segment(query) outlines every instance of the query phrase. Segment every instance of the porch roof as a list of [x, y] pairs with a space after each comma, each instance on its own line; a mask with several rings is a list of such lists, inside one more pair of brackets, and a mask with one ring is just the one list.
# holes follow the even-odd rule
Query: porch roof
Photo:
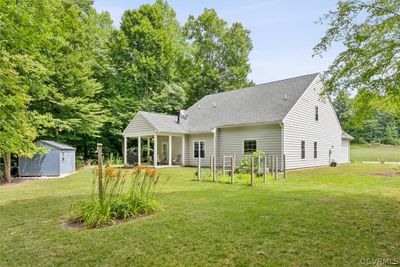
[[170, 115], [150, 112], [139, 111], [132, 120], [126, 128], [123, 133], [126, 136], [140, 136], [156, 134], [163, 133], [172, 133], [183, 134], [188, 133], [186, 127], [185, 122], [178, 124], [177, 121], [177, 116]]

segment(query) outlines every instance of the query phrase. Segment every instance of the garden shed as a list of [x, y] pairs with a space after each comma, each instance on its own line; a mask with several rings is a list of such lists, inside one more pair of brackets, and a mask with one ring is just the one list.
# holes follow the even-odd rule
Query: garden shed
[[38, 154], [31, 158], [20, 157], [18, 161], [19, 169], [19, 176], [24, 177], [30, 176], [34, 177], [49, 176], [63, 176], [67, 174], [75, 171], [75, 156], [76, 148], [60, 143], [53, 141], [43, 140], [36, 142], [49, 150], [44, 154]]

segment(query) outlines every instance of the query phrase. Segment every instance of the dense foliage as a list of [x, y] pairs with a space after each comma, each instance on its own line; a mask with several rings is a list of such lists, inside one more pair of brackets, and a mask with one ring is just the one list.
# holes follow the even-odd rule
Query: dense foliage
[[336, 42], [341, 42], [344, 46], [344, 51], [340, 53], [331, 65], [325, 75], [327, 93], [336, 94], [342, 91], [358, 94], [356, 108], [360, 108], [371, 115], [375, 110], [379, 109], [385, 112], [389, 112], [400, 118], [400, 1], [396, 0], [342, 0], [337, 3], [337, 8], [327, 14], [321, 19], [321, 23], [327, 23], [329, 27], [325, 35], [314, 48], [314, 53], [320, 55]]
[[[210, 92], [235, 89], [251, 83], [246, 79], [249, 72], [248, 55], [252, 46], [248, 31], [238, 22], [229, 27], [225, 21], [219, 18], [214, 10], [207, 10], [197, 19], [191, 16], [186, 26], [179, 25], [175, 12], [166, 1], [158, 0], [153, 4], [147, 4], [124, 13], [119, 29], [114, 29], [108, 12], [99, 13], [94, 9], [92, 0], [28, 0], [24, 1], [0, 0], [0, 81], [1, 85], [0, 100], [0, 153], [8, 163], [10, 155], [31, 155], [38, 150], [32, 142], [36, 139], [48, 139], [57, 140], [75, 146], [81, 159], [93, 158], [96, 142], [103, 142], [106, 155], [120, 153], [122, 140], [121, 132], [135, 113], [140, 109], [159, 112], [176, 113]], [[208, 38], [201, 37], [200, 32]]]
[[356, 96], [355, 98], [350, 98], [348, 94], [342, 92], [332, 101], [342, 126], [344, 130], [354, 137], [353, 143], [358, 143], [363, 144], [367, 143], [384, 144], [392, 144], [390, 145], [400, 144], [400, 119], [394, 115], [385, 111], [377, 110], [373, 112], [366, 112], [362, 109], [360, 110], [359, 106], [360, 96]]

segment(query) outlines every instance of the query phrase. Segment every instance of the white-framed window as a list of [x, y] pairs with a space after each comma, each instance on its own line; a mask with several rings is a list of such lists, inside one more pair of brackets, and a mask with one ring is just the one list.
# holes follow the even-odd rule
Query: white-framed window
[[205, 141], [194, 141], [193, 144], [193, 157], [196, 158], [205, 158]]
[[65, 162], [65, 153], [63, 150], [61, 153], [61, 162]]
[[301, 141], [301, 159], [305, 159], [305, 141]]
[[250, 154], [256, 151], [257, 149], [257, 140], [253, 139], [245, 139], [247, 140], [243, 140], [243, 150], [245, 155], [248, 154]]
[[315, 121], [318, 121], [319, 119], [319, 110], [318, 106], [315, 106]]
[[317, 142], [314, 142], [314, 157], [316, 160], [317, 157], [317, 153], [318, 155], [317, 150]]

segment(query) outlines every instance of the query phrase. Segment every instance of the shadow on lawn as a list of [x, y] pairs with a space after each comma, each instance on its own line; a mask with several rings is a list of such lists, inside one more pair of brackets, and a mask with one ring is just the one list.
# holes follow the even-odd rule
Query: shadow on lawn
[[[69, 231], [60, 227], [72, 204], [90, 196], [84, 195], [49, 197], [40, 197], [35, 199], [17, 200], [0, 207], [0, 224], [5, 234], [16, 232], [19, 239], [15, 244], [13, 237], [1, 238], [4, 247], [12, 247], [16, 244], [21, 245], [16, 256], [32, 250], [34, 246], [50, 242], [58, 245], [65, 255], [71, 256], [77, 251], [86, 255], [85, 260], [91, 259], [94, 250], [104, 251], [111, 248], [124, 254], [124, 258], [115, 258], [114, 264], [122, 263], [125, 258], [136, 259], [139, 266], [147, 256], [153, 259], [162, 256], [164, 261], [189, 258], [199, 263], [204, 262], [211, 264], [231, 255], [233, 262], [242, 263], [267, 263], [278, 258], [285, 263], [303, 262], [303, 265], [314, 265], [318, 262], [340, 263], [344, 260], [353, 264], [361, 257], [394, 257], [400, 249], [398, 222], [400, 218], [400, 202], [394, 199], [375, 195], [357, 194], [338, 195], [322, 190], [301, 190], [283, 191], [271, 188], [227, 187], [221, 185], [212, 190], [207, 185], [203, 190], [177, 191], [158, 194], [164, 211], [154, 214], [150, 220], [140, 220], [98, 230]], [[96, 261], [111, 259], [105, 254], [97, 255]], [[66, 262], [70, 259], [62, 257], [55, 260]], [[135, 247], [140, 247], [140, 258], [135, 251]], [[229, 248], [229, 253], [224, 255], [223, 248]], [[75, 242], [80, 238], [87, 243]], [[79, 258], [73, 258], [74, 263], [79, 262]], [[263, 254], [253, 254], [260, 250]]]

